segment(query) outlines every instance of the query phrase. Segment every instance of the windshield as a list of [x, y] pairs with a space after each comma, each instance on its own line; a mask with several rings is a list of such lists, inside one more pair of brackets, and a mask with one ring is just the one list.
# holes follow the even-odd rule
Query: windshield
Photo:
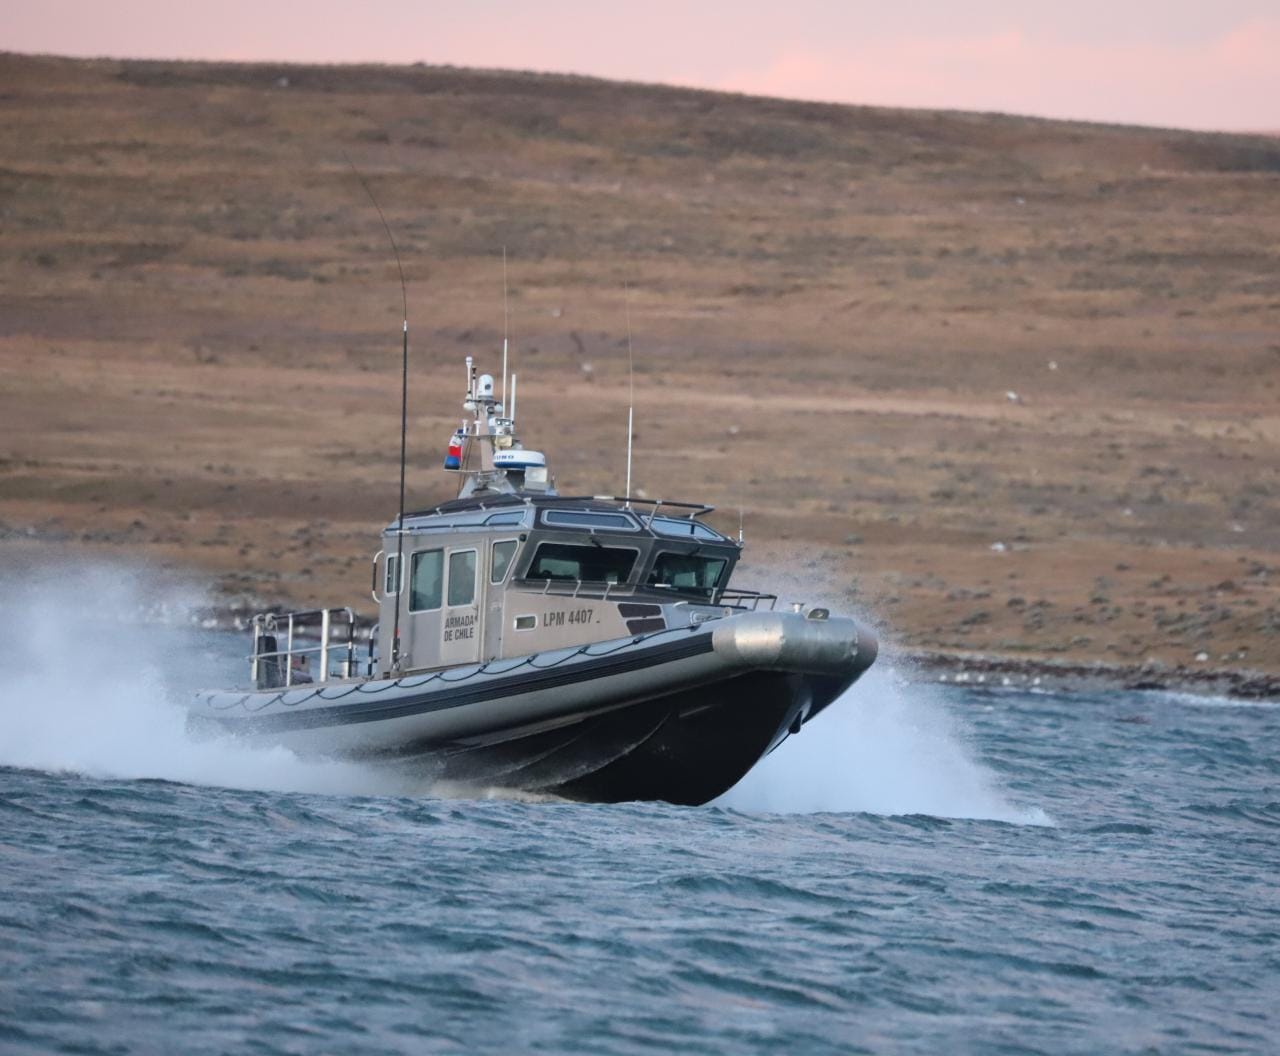
[[725, 558], [667, 553], [660, 553], [656, 559], [647, 581], [650, 586], [663, 587], [710, 597], [718, 585], [727, 562]]
[[630, 575], [638, 553], [633, 549], [553, 543], [547, 542], [539, 545], [525, 579], [575, 580], [616, 583], [626, 581]]

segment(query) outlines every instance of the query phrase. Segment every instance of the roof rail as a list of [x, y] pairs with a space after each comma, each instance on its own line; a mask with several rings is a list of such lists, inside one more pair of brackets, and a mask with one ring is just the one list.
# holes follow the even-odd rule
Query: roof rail
[[606, 501], [654, 506], [656, 512], [657, 507], [667, 507], [679, 512], [680, 516], [692, 518], [714, 512], [715, 507], [704, 503], [692, 503], [661, 499], [655, 499], [601, 495], [589, 497], [597, 501]]

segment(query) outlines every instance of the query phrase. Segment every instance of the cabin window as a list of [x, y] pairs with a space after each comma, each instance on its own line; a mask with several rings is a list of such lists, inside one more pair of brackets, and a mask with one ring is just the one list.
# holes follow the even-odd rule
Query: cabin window
[[515, 630], [531, 630], [536, 628], [537, 624], [537, 615], [523, 615], [515, 617], [514, 624]]
[[638, 531], [638, 525], [630, 515], [621, 512], [615, 513], [564, 510], [548, 510], [543, 513], [543, 524], [550, 526], [581, 527], [618, 531]]
[[449, 558], [448, 606], [461, 606], [473, 604], [475, 599], [476, 579], [476, 550], [453, 551]]
[[491, 569], [491, 582], [495, 584], [501, 583], [505, 579], [518, 545], [517, 540], [507, 540], [493, 543]]
[[578, 545], [544, 542], [538, 546], [525, 579], [563, 580], [616, 583], [626, 581], [630, 576], [638, 554], [638, 550], [590, 545]]
[[656, 559], [647, 581], [650, 586], [674, 589], [683, 592], [710, 596], [718, 585], [727, 562], [725, 558], [667, 553], [660, 553]]
[[386, 556], [384, 572], [384, 595], [391, 596], [399, 593], [401, 580], [400, 569], [401, 560], [400, 555], [390, 554]]
[[409, 608], [411, 612], [418, 612], [437, 609], [441, 606], [443, 554], [442, 550], [419, 551], [412, 555], [410, 582], [410, 601]]
[[724, 537], [703, 523], [688, 519], [681, 519], [661, 517], [655, 517], [650, 526], [654, 532], [665, 536], [689, 538], [706, 541], [721, 541]]
[[493, 514], [484, 521], [485, 526], [509, 526], [522, 524], [525, 516], [523, 511], [516, 511]]

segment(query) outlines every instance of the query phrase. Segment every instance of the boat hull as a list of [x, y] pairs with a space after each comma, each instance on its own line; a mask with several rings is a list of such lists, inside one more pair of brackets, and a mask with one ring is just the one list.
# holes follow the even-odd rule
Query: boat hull
[[693, 626], [551, 652], [387, 679], [239, 693], [200, 693], [189, 715], [193, 729], [285, 745], [302, 755], [373, 761], [431, 779], [540, 792], [593, 801], [660, 800], [685, 804], [706, 803], [731, 787], [761, 758], [846, 690], [875, 659], [876, 638], [852, 620], [811, 620], [794, 613], [746, 613]]

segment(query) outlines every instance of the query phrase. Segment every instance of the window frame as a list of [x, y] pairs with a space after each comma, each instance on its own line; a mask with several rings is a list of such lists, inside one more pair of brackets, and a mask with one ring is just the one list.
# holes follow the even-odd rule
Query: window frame
[[[688, 519], [656, 516], [651, 519], [649, 526], [655, 535], [663, 538], [676, 539], [688, 539], [694, 542], [729, 542], [728, 538], [704, 523], [693, 519]], [[663, 526], [672, 525], [682, 525], [689, 525], [689, 532], [676, 532], [665, 530]]]
[[[635, 573], [642, 554], [641, 548], [626, 546], [597, 546], [591, 543], [571, 542], [544, 538], [537, 541], [532, 548], [532, 552], [521, 578], [531, 582], [540, 582], [614, 583], [620, 585], [630, 582]], [[627, 575], [615, 581], [605, 580], [589, 580], [580, 578], [537, 576], [532, 575], [539, 553], [544, 546], [572, 547], [592, 552], [599, 550], [622, 551], [633, 555]]]
[[[646, 568], [642, 585], [649, 589], [696, 596], [710, 600], [715, 597], [717, 593], [725, 588], [726, 572], [731, 568], [731, 555], [716, 553], [704, 555], [669, 550], [655, 549], [652, 559]], [[719, 561], [721, 566], [716, 576], [715, 582], [711, 587], [697, 586], [688, 586], [684, 587], [669, 583], [657, 583], [652, 580], [657, 572], [659, 563], [666, 557], [681, 558], [706, 562]]]
[[[426, 613], [440, 611], [443, 606], [444, 594], [444, 549], [439, 547], [414, 551], [411, 556], [411, 570], [409, 578], [409, 586], [408, 611], [413, 614]], [[422, 608], [414, 608], [413, 603], [415, 599], [414, 577], [413, 573], [416, 569], [420, 557], [432, 554], [440, 555], [441, 560], [439, 586], [440, 592], [440, 601], [435, 605]]]
[[[516, 538], [497, 540], [492, 541], [490, 552], [490, 585], [501, 585], [509, 578], [515, 566], [519, 551], [520, 540]], [[494, 578], [494, 557], [498, 548], [498, 547], [508, 544], [512, 545], [511, 555], [508, 559], [500, 578]]]
[[[443, 586], [443, 598], [446, 608], [468, 607], [477, 605], [479, 570], [478, 548], [473, 546], [454, 549], [450, 549], [448, 556], [447, 571]], [[452, 601], [453, 577], [453, 563], [455, 558], [468, 554], [472, 555], [472, 563], [470, 581], [470, 595], [468, 600], [456, 602]]]
[[[384, 597], [398, 597], [404, 587], [403, 564], [402, 555], [398, 553], [385, 553], [384, 560], [383, 593]], [[393, 567], [397, 571], [396, 580], [393, 588], [392, 579], [392, 573]]]
[[[549, 529], [598, 531], [635, 533], [642, 530], [641, 524], [634, 516], [623, 511], [593, 510], [579, 510], [559, 508], [542, 509], [540, 518], [541, 524]], [[609, 518], [616, 517], [628, 523], [623, 526], [590, 522], [589, 518]], [[557, 515], [584, 519], [583, 523], [571, 523], [554, 519]]]

